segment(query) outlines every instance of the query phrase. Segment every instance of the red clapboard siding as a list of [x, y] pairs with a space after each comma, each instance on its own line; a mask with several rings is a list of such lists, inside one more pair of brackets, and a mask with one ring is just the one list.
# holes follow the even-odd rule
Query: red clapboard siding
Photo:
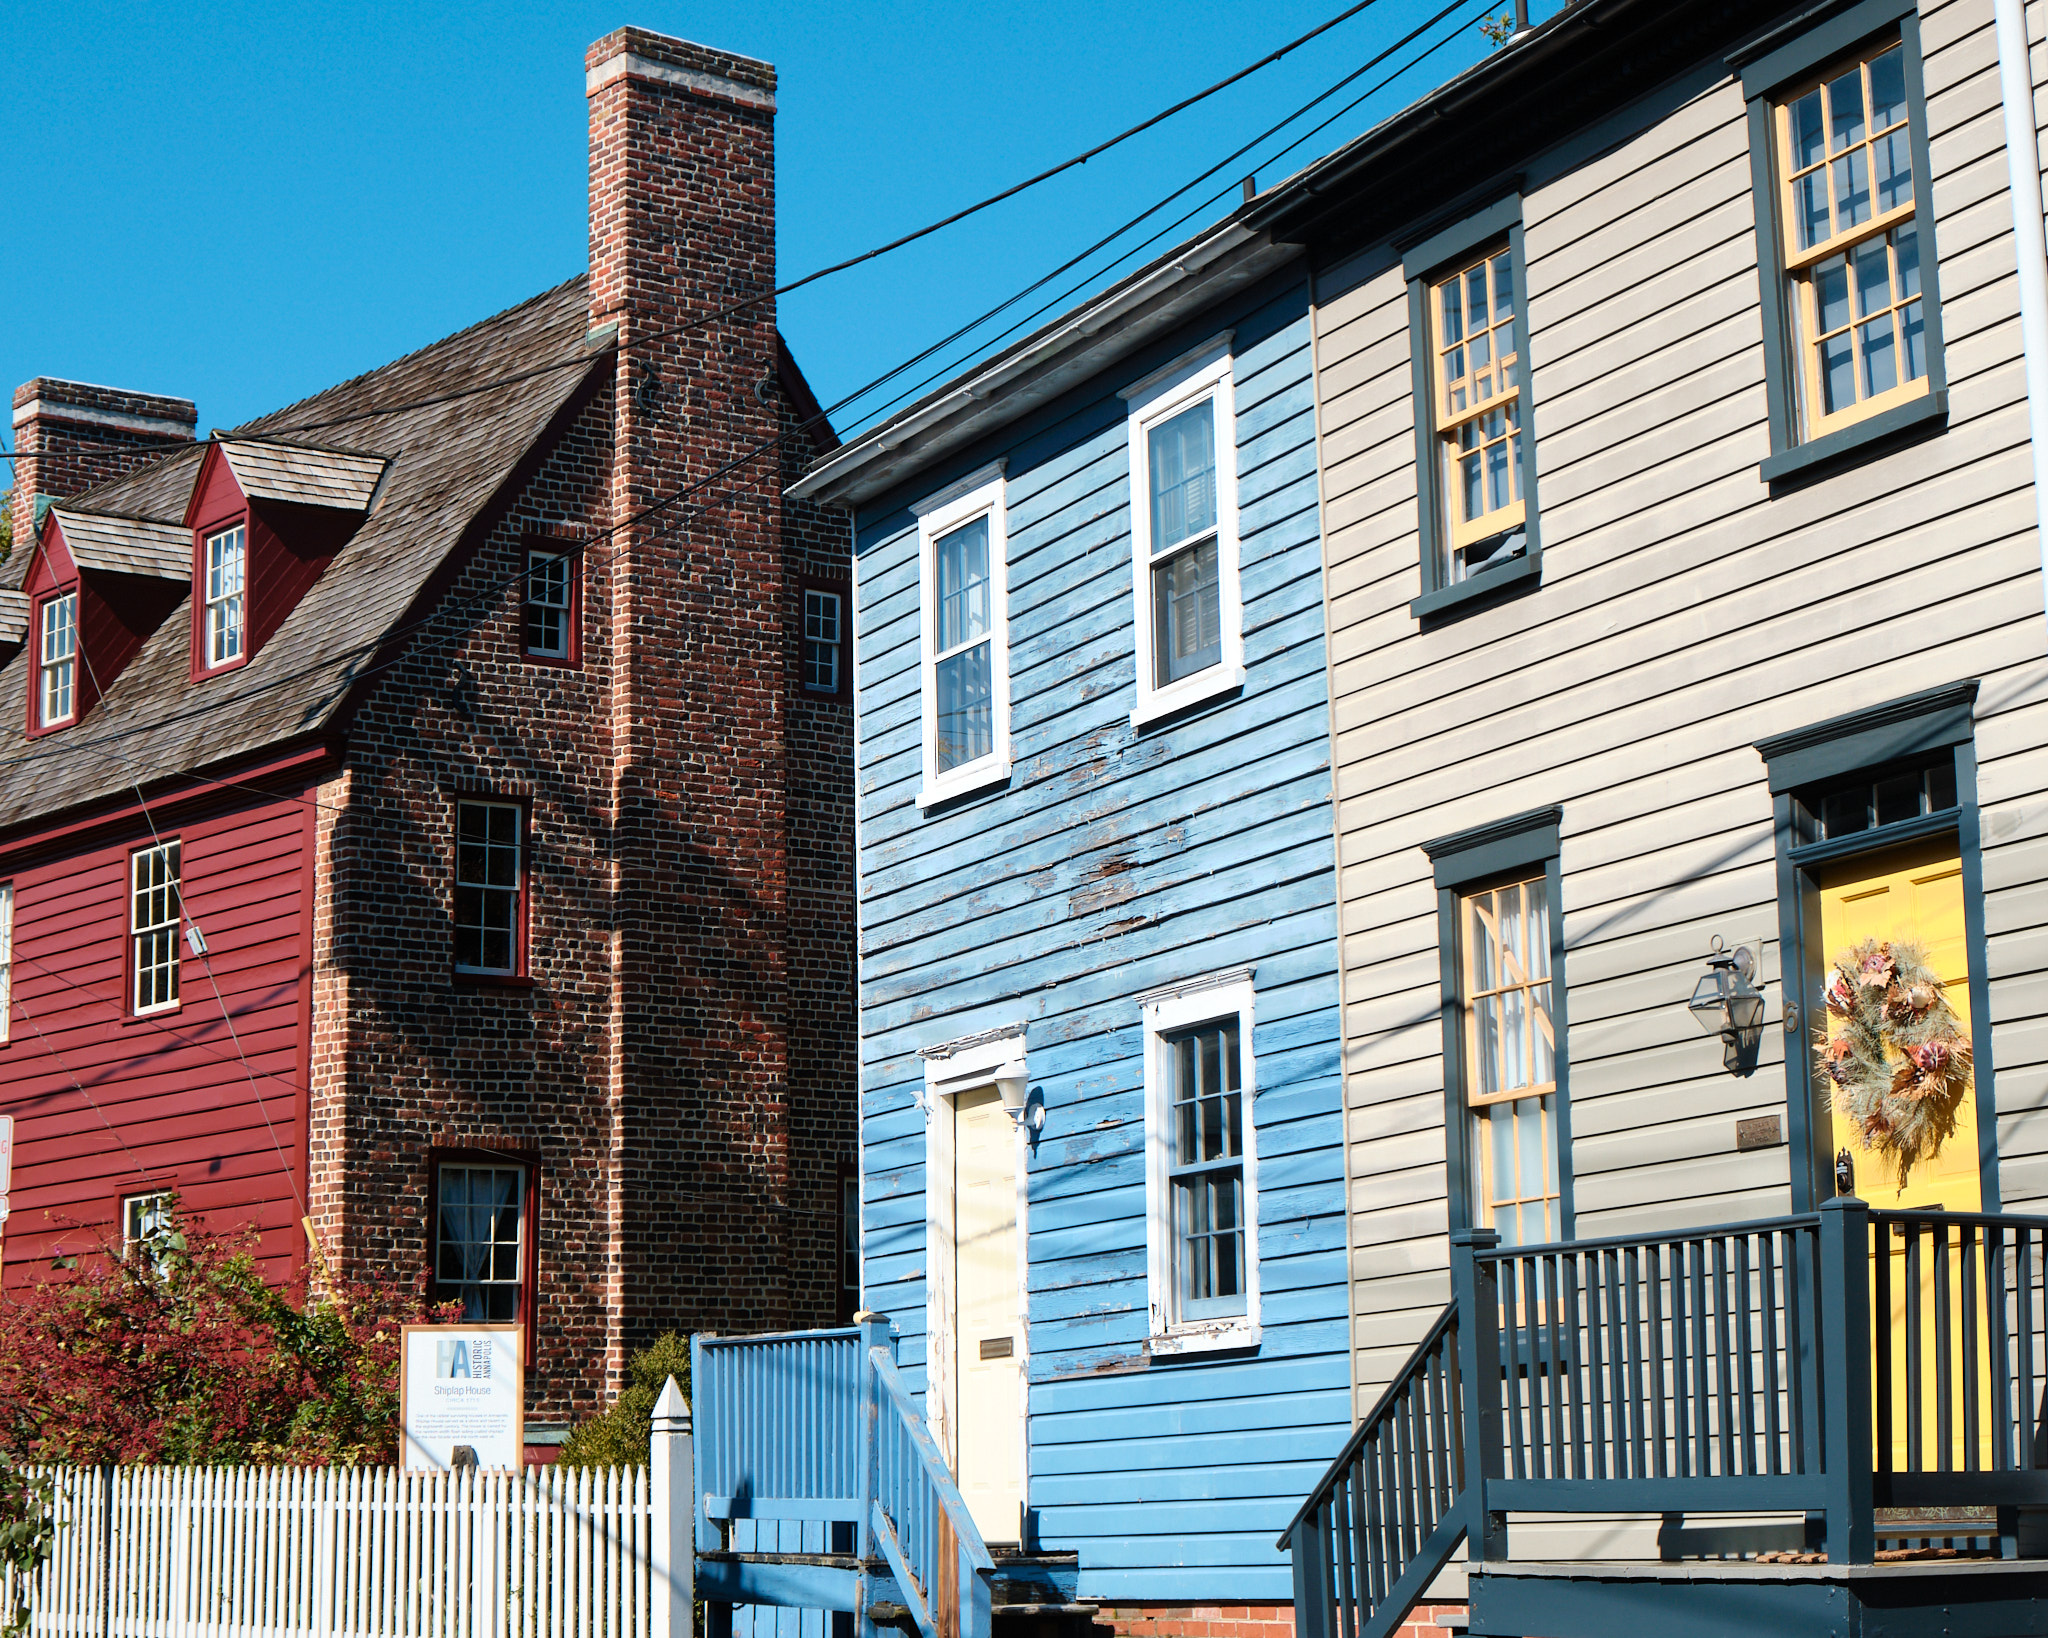
[[122, 1198], [168, 1188], [216, 1232], [256, 1228], [267, 1274], [284, 1279], [304, 1266], [305, 1070], [311, 1044], [307, 884], [313, 831], [310, 788], [298, 796], [246, 799], [158, 819], [162, 840], [179, 839], [186, 914], [204, 930], [209, 956], [201, 961], [180, 941], [180, 1007], [138, 1019], [129, 1013], [128, 918], [129, 856], [156, 838], [143, 820], [1, 872], [15, 887], [13, 1001], [9, 1042], [0, 1048], [0, 1108], [17, 1122], [9, 1217], [0, 1233], [0, 1277], [12, 1286], [44, 1275], [58, 1255], [89, 1254], [119, 1233]]

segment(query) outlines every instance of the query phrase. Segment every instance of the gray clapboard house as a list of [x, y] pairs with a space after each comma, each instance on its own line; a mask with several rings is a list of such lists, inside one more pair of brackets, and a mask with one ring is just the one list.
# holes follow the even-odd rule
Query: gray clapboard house
[[[1342, 935], [1354, 1436], [1291, 1527], [1301, 1630], [1391, 1633], [1417, 1598], [1469, 1599], [1475, 1633], [1937, 1630], [2032, 1633], [2047, 1585], [2025, 1510], [2048, 1504], [2043, 1422], [2048, 966], [2048, 648], [2043, 565], [2042, 6], [2021, 0], [1876, 0], [1805, 7], [1583, 0], [1259, 202], [1246, 224], [1310, 247]], [[1816, 1055], [1860, 1018], [1854, 985], [1825, 1000], [1835, 963], [1863, 950], [1883, 991], [1877, 1116], [1850, 1121]], [[1923, 1097], [1954, 1131], [1902, 1177], [1881, 1139]]]

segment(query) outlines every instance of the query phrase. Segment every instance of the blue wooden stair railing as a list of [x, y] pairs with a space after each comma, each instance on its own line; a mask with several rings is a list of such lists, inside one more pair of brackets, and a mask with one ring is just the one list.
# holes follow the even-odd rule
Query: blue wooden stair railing
[[[714, 1604], [755, 1604], [855, 1612], [871, 1638], [875, 1605], [901, 1601], [925, 1638], [990, 1638], [993, 1564], [895, 1362], [886, 1320], [851, 1327], [738, 1338], [699, 1336], [692, 1338], [699, 1596]], [[796, 1522], [809, 1545], [792, 1553], [779, 1528]], [[776, 1532], [771, 1549], [760, 1537], [764, 1523]]]
[[1458, 1303], [1445, 1307], [1371, 1413], [1362, 1421], [1279, 1541], [1292, 1555], [1297, 1629], [1306, 1638], [1389, 1638], [1465, 1537], [1467, 1521], [1458, 1499], [1464, 1487], [1464, 1403]]
[[876, 1390], [869, 1398], [868, 1414], [872, 1418], [875, 1486], [871, 1520], [875, 1541], [894, 1573], [907, 1606], [925, 1638], [989, 1638], [991, 1630], [993, 1562], [938, 1449], [885, 1348], [869, 1349], [870, 1379]]

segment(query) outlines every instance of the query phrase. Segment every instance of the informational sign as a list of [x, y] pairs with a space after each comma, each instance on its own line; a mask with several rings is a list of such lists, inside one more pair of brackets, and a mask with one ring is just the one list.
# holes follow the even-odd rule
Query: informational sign
[[409, 1469], [446, 1470], [460, 1465], [517, 1470], [523, 1463], [523, 1383], [521, 1353], [523, 1328], [517, 1325], [409, 1325], [403, 1328], [401, 1370], [402, 1465]]

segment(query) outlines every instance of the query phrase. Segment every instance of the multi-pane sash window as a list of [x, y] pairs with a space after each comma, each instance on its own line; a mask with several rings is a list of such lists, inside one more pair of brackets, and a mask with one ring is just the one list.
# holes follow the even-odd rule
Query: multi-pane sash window
[[206, 663], [209, 668], [225, 666], [243, 658], [245, 644], [246, 526], [240, 523], [208, 537], [205, 542], [205, 623]]
[[1446, 534], [1445, 585], [1461, 581], [1494, 554], [1488, 543], [1525, 522], [1519, 338], [1512, 249], [1499, 245], [1435, 282], [1430, 292], [1435, 426], [1442, 467]]
[[518, 972], [523, 892], [523, 812], [517, 804], [463, 800], [457, 806], [455, 914], [456, 930], [455, 965], [460, 972], [507, 975]]
[[441, 1298], [462, 1303], [462, 1320], [473, 1322], [512, 1322], [521, 1319], [524, 1274], [525, 1169], [515, 1166], [444, 1164], [438, 1170], [436, 1280]]
[[1927, 390], [1929, 360], [1904, 46], [1896, 37], [1831, 68], [1778, 101], [1776, 143], [1784, 214], [1789, 303], [1798, 356], [1797, 378], [1808, 437]]
[[571, 651], [572, 581], [572, 559], [565, 553], [529, 550], [524, 605], [525, 649], [528, 654], [550, 658], [567, 658]]
[[76, 709], [78, 638], [78, 593], [74, 590], [50, 597], [40, 606], [38, 724], [49, 727], [70, 720]]
[[835, 695], [841, 692], [844, 643], [843, 632], [843, 598], [838, 592], [806, 587], [803, 593], [803, 684], [808, 691]]
[[989, 518], [985, 514], [938, 538], [933, 547], [935, 578], [934, 684], [936, 693], [935, 772], [939, 774], [990, 755], [993, 749], [993, 661]]
[[137, 1015], [177, 1006], [180, 994], [178, 938], [182, 914], [180, 890], [181, 844], [170, 840], [131, 854], [131, 924], [132, 1008]]
[[1214, 399], [1206, 399], [1147, 429], [1153, 629], [1154, 684], [1159, 688], [1222, 662], [1222, 606], [1219, 552]]
[[1551, 1009], [1550, 911], [1546, 878], [1540, 876], [1465, 895], [1460, 906], [1467, 1065], [1465, 1087], [1473, 1138], [1475, 1225], [1495, 1229], [1505, 1244], [1530, 1244], [1556, 1239], [1561, 1231], [1555, 1039]]
[[1243, 1096], [1239, 1064], [1239, 1024], [1233, 1018], [1169, 1036], [1163, 1044], [1168, 1055], [1170, 1135], [1169, 1184], [1171, 1193], [1174, 1293], [1177, 1319], [1194, 1321], [1246, 1313]]
[[125, 1197], [122, 1203], [122, 1217], [124, 1248], [131, 1256], [138, 1253], [154, 1268], [161, 1268], [163, 1248], [156, 1244], [157, 1237], [171, 1228], [173, 1196], [169, 1190], [142, 1195]]
[[11, 1014], [11, 983], [14, 909], [14, 889], [12, 883], [0, 883], [0, 1045], [4, 1045], [10, 1038]]

